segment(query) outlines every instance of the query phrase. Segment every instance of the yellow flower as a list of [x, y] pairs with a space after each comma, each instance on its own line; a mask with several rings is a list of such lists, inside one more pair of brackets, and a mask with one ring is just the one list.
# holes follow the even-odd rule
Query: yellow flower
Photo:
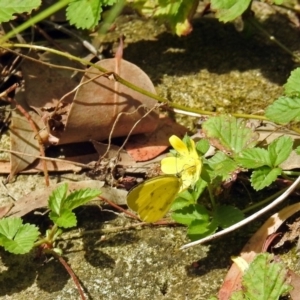
[[176, 136], [174, 135], [170, 137], [169, 141], [172, 146], [177, 152], [176, 156], [168, 157], [162, 159], [161, 164], [161, 169], [163, 173], [168, 174], [179, 174], [182, 180], [182, 185], [179, 192], [180, 192], [195, 184], [199, 179], [202, 167], [202, 162], [196, 150], [195, 142], [191, 139], [187, 142], [188, 146], [181, 140]]

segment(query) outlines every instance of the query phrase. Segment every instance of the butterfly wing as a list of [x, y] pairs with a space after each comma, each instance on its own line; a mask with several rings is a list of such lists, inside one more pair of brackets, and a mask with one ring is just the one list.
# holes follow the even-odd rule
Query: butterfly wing
[[179, 191], [182, 183], [181, 179], [173, 175], [163, 175], [148, 180], [138, 185], [129, 191], [127, 198], [127, 204], [132, 210], [137, 212], [142, 220], [150, 223], [155, 222], [159, 220], [166, 214]]

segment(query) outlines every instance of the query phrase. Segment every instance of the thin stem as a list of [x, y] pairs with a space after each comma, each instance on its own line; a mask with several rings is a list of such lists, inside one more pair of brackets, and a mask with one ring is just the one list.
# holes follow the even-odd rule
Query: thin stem
[[10, 39], [12, 37], [30, 27], [52, 15], [67, 5], [71, 1], [69, 0], [60, 0], [55, 3], [48, 8], [44, 10], [38, 14], [32, 17], [22, 24], [16, 28], [13, 29], [1, 38], [0, 39], [0, 46], [3, 42], [4, 43]]
[[279, 41], [272, 35], [266, 30], [265, 30], [259, 22], [253, 17], [249, 17], [247, 20], [253, 26], [266, 36], [269, 40], [273, 42], [283, 50], [287, 53], [293, 57], [299, 62], [300, 59], [298, 55], [294, 54], [292, 51]]
[[215, 199], [213, 193], [212, 189], [211, 184], [207, 182], [207, 186], [210, 198], [210, 200], [212, 204], [213, 209], [215, 209], [216, 205]]
[[[14, 105], [19, 111], [28, 121], [33, 131], [36, 135], [37, 141], [38, 139], [40, 154], [42, 156], [46, 156], [42, 139], [39, 133], [39, 130], [28, 112], [18, 103], [12, 98], [11, 98], [7, 96], [9, 90], [10, 91], [13, 87], [14, 89], [18, 86], [15, 84], [3, 93], [7, 93], [6, 94], [5, 100]], [[45, 178], [45, 182], [46, 186], [49, 186], [50, 182], [47, 168], [47, 164], [45, 160], [42, 160], [43, 164], [43, 170]], [[2, 92], [1, 96], [3, 97], [4, 95]]]
[[246, 213], [252, 210], [254, 210], [259, 207], [261, 207], [266, 204], [272, 201], [281, 195], [288, 187], [284, 189], [279, 191], [272, 195], [259, 202], [252, 205], [248, 207], [241, 211], [244, 213]]
[[[58, 50], [42, 46], [35, 45], [19, 44], [18, 43], [12, 44], [8, 43], [1, 46], [4, 48], [28, 48], [45, 51], [58, 55], [69, 58], [69, 59], [77, 61], [85, 65], [92, 66], [102, 72], [107, 74], [107, 76], [113, 74], [115, 80], [128, 87], [140, 93], [158, 101], [158, 102], [167, 104], [169, 106], [180, 110], [187, 111], [200, 115], [216, 115], [216, 112], [206, 111], [197, 109], [193, 109], [185, 106], [173, 103], [166, 99], [143, 89], [129, 82], [118, 75], [90, 62], [67, 53], [62, 52]], [[266, 117], [258, 115], [232, 113], [232, 115], [238, 118], [242, 118], [264, 120], [268, 120]]]
[[59, 261], [64, 267], [69, 274], [73, 280], [77, 288], [79, 293], [82, 300], [85, 300], [86, 298], [83, 292], [82, 286], [81, 285], [77, 277], [70, 266], [68, 264], [65, 259], [56, 253], [55, 251], [51, 250], [50, 253], [59, 260]]

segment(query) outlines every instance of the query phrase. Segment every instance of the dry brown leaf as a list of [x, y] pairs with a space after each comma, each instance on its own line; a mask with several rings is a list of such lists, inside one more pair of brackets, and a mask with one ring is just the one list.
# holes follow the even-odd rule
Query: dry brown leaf
[[[36, 137], [36, 133], [32, 129], [29, 122], [26, 117], [17, 110], [13, 110], [12, 115], [10, 128], [10, 132], [11, 150], [29, 154], [34, 155], [40, 155], [38, 139], [37, 141]], [[9, 181], [16, 174], [23, 170], [35, 160], [36, 158], [23, 155], [11, 154], [11, 163]], [[40, 128], [44, 126], [39, 116], [33, 112], [29, 112], [29, 114], [34, 123]], [[18, 103], [22, 105], [24, 109], [28, 109], [25, 104], [22, 100], [22, 91], [20, 91], [17, 97]]]
[[[84, 141], [88, 141], [92, 139], [101, 141], [108, 138], [111, 132], [117, 117], [120, 117], [117, 122], [114, 128], [111, 137], [127, 136], [134, 125], [137, 121], [141, 120], [134, 130], [132, 134], [151, 132], [156, 128], [158, 116], [153, 110], [147, 117], [141, 119], [145, 114], [156, 105], [156, 101], [112, 80], [105, 77], [98, 77], [98, 78], [82, 86], [77, 90], [67, 121], [65, 129], [63, 132], [54, 131], [51, 133], [59, 138], [59, 144], [63, 144]], [[120, 76], [138, 86], [155, 94], [154, 87], [150, 79], [142, 70], [132, 63], [122, 60], [120, 64]], [[96, 63], [100, 66], [110, 71], [114, 71], [115, 65], [115, 59], [106, 59]], [[91, 67], [88, 71], [94, 74], [87, 73], [81, 81], [84, 82], [96, 76], [95, 74], [103, 74], [98, 69]], [[127, 114], [118, 115], [123, 112]]]
[[[25, 82], [25, 87], [26, 99], [29, 106], [36, 109], [39, 113], [41, 111], [38, 109], [55, 107], [59, 99], [67, 93], [74, 89], [78, 84], [82, 76], [82, 73], [76, 74], [76, 71], [55, 68], [51, 68], [43, 64], [29, 60], [24, 60], [22, 67], [22, 72]], [[65, 66], [77, 68], [84, 68], [78, 63], [70, 60], [65, 57], [60, 56], [50, 53], [44, 53], [39, 56], [36, 54], [30, 54], [33, 58], [53, 64], [61, 66]], [[79, 53], [82, 48], [78, 43], [65, 43], [61, 46], [67, 47], [70, 53]], [[75, 94], [73, 94], [64, 99], [64, 103], [71, 103]], [[79, 49], [75, 52], [73, 49]]]

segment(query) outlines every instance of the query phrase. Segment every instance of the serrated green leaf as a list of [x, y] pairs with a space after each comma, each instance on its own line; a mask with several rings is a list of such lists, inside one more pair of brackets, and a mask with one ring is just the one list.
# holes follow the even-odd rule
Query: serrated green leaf
[[186, 206], [179, 210], [174, 211], [172, 214], [172, 218], [177, 222], [181, 224], [188, 225], [190, 225], [192, 221], [197, 220], [202, 220], [206, 225], [207, 223], [208, 225], [210, 216], [206, 208], [202, 205], [194, 204], [196, 205], [192, 205]]
[[80, 206], [92, 200], [101, 194], [101, 191], [99, 190], [87, 188], [86, 189], [82, 189], [75, 191], [68, 195], [66, 199], [63, 202], [63, 207], [67, 209], [72, 210], [79, 206]]
[[268, 150], [271, 162], [273, 167], [276, 167], [286, 160], [290, 155], [292, 151], [293, 143], [293, 141], [291, 137], [287, 136], [282, 136], [272, 141], [268, 147]]
[[194, 200], [194, 203], [196, 203], [196, 202], [202, 193], [203, 193], [207, 186], [207, 182], [200, 177], [198, 181], [195, 184], [192, 190], [191, 191], [192, 196]]
[[257, 191], [263, 189], [263, 188], [268, 186], [273, 182], [275, 181], [278, 176], [282, 173], [282, 169], [280, 168], [271, 168], [267, 166], [263, 166], [258, 169], [254, 170], [251, 176], [251, 184], [253, 188]]
[[177, 197], [172, 204], [172, 205], [170, 210], [174, 211], [182, 209], [185, 207], [190, 206], [188, 205], [193, 205], [195, 203], [193, 197], [191, 197], [191, 201], [188, 200], [181, 197]]
[[1, 7], [0, 12], [0, 23], [9, 21], [13, 19], [14, 18], [14, 14], [29, 13], [34, 9], [37, 9], [41, 4], [41, 0], [1, 0], [0, 7]]
[[287, 277], [288, 270], [282, 261], [274, 261], [274, 254], [264, 253], [256, 256], [255, 258], [246, 271], [243, 277], [242, 284], [244, 293], [247, 299], [258, 299], [262, 300], [279, 299], [283, 295], [288, 293], [293, 287], [287, 283]]
[[260, 167], [266, 165], [271, 167], [272, 166], [269, 153], [266, 149], [260, 148], [255, 148], [251, 149], [248, 149], [244, 150], [236, 156], [235, 157], [235, 161], [244, 168], [251, 169], [255, 169]]
[[226, 115], [222, 115], [217, 117], [213, 117], [209, 119], [203, 123], [202, 128], [207, 138], [211, 139], [211, 143], [219, 149], [232, 153], [236, 154], [247, 148], [252, 148], [256, 145], [258, 138], [258, 134], [248, 127], [245, 121], [241, 119], [236, 119], [235, 117]]
[[209, 150], [210, 146], [209, 141], [206, 139], [203, 139], [199, 140], [196, 144], [196, 149], [200, 157], [201, 156], [202, 156]]
[[236, 162], [229, 157], [224, 153], [220, 151], [218, 151], [214, 156], [207, 160], [209, 166], [210, 166], [211, 170], [210, 175], [211, 179], [215, 178], [219, 176], [219, 178], [220, 176], [222, 181], [225, 181], [231, 177], [232, 172], [234, 172], [238, 167]]
[[22, 218], [5, 218], [0, 220], [0, 245], [4, 247], [8, 252], [15, 254], [21, 254], [28, 253], [33, 247], [35, 242], [40, 234], [37, 227], [33, 225], [29, 224], [23, 224]]
[[216, 16], [219, 20], [223, 22], [227, 22], [232, 21], [243, 14], [243, 13], [249, 6], [251, 2], [251, 0], [212, 0], [211, 3], [212, 9], [217, 11]]
[[67, 194], [68, 188], [67, 182], [63, 184], [59, 185], [52, 193], [49, 198], [48, 202], [48, 206], [50, 209], [52, 211], [58, 215], [59, 215], [60, 211], [62, 207], [63, 202], [65, 199]]
[[197, 240], [203, 238], [212, 234], [217, 230], [218, 226], [217, 221], [216, 223], [213, 219], [210, 223], [210, 221], [202, 220], [195, 220], [193, 221], [192, 221], [188, 228], [187, 233], [188, 236], [192, 241]]
[[230, 296], [230, 300], [248, 300], [250, 299], [245, 299], [244, 294], [242, 291], [236, 291]]
[[233, 206], [225, 205], [223, 205], [216, 208], [213, 215], [214, 220], [223, 228], [226, 228], [237, 223], [238, 222], [244, 219], [244, 214], [237, 208]]
[[52, 212], [50, 212], [49, 217], [56, 225], [60, 227], [67, 228], [73, 227], [77, 225], [77, 220], [75, 214], [71, 211], [67, 209], [62, 209], [59, 216], [56, 213]]
[[293, 70], [287, 81], [287, 82], [284, 86], [284, 91], [287, 96], [289, 96], [300, 95], [300, 68], [296, 68], [298, 69]]
[[180, 193], [179, 193], [173, 202], [170, 210], [173, 211], [181, 209], [184, 207], [195, 204], [195, 199], [192, 194], [191, 194], [189, 190], [185, 190]]
[[78, 1], [73, 1], [68, 5], [66, 14], [67, 18], [71, 25], [75, 25], [78, 28], [87, 29], [91, 29], [95, 27], [98, 23], [99, 22], [102, 10], [102, 5], [101, 1], [97, 0], [80, 0]]
[[272, 104], [268, 106], [265, 112], [265, 116], [272, 121], [282, 124], [286, 124], [292, 121], [296, 121], [296, 122], [300, 121], [300, 98], [280, 97]]

